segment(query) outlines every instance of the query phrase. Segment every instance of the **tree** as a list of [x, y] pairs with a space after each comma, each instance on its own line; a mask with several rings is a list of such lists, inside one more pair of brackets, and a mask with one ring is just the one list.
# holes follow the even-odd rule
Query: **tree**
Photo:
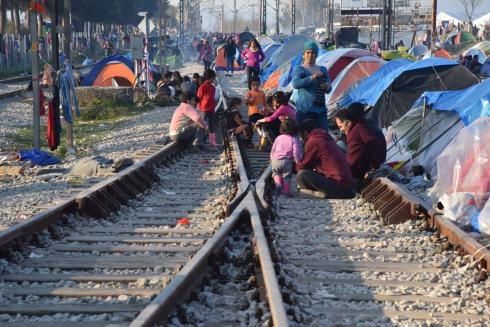
[[481, 0], [460, 0], [458, 1], [462, 4], [469, 22], [471, 23], [473, 19], [473, 15], [476, 8], [481, 4]]

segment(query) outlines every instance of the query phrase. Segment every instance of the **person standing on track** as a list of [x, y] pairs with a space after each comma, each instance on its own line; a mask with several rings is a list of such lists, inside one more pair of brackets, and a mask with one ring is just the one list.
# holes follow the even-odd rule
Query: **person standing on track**
[[293, 197], [290, 188], [290, 181], [292, 173], [293, 162], [298, 163], [301, 159], [301, 148], [298, 140], [296, 136], [297, 132], [297, 126], [294, 120], [288, 118], [281, 121], [280, 132], [282, 134], [277, 137], [273, 144], [270, 156], [272, 167], [272, 173], [275, 184], [275, 192], [276, 196], [282, 194], [288, 197]]
[[319, 49], [315, 41], [308, 41], [304, 43], [303, 64], [297, 67], [293, 74], [292, 85], [297, 93], [296, 99], [296, 107], [297, 111], [296, 116], [298, 124], [307, 119], [312, 119], [316, 122], [318, 127], [327, 130], [328, 126], [327, 113], [325, 99], [325, 93], [330, 93], [331, 87], [328, 72], [325, 67], [319, 66], [315, 64]]
[[209, 140], [212, 147], [217, 147], [216, 137], [215, 128], [216, 130], [215, 121], [215, 110], [217, 103], [215, 97], [216, 93], [216, 89], [213, 84], [215, 80], [216, 76], [215, 72], [211, 69], [207, 69], [204, 73], [204, 81], [199, 87], [197, 95], [200, 101], [199, 106], [200, 110], [204, 113], [207, 124], [209, 128]]
[[354, 181], [349, 165], [342, 151], [337, 145], [333, 139], [326, 130], [317, 127], [315, 122], [311, 119], [305, 119], [299, 125], [299, 133], [304, 143], [304, 155], [302, 160], [296, 165], [297, 175], [297, 183], [300, 188], [300, 192], [316, 195], [318, 191], [322, 197], [333, 198], [352, 198], [355, 194], [353, 189]]
[[253, 88], [246, 94], [245, 98], [245, 102], [248, 106], [248, 118], [250, 123], [254, 124], [260, 119], [264, 118], [264, 111], [266, 104], [266, 95], [264, 91], [260, 90], [260, 79], [253, 79], [251, 84]]
[[170, 139], [186, 146], [188, 146], [191, 142], [195, 148], [199, 150], [203, 148], [205, 131], [206, 133], [208, 129], [208, 126], [200, 113], [195, 109], [198, 99], [194, 93], [188, 92], [183, 92], [180, 97], [181, 103], [177, 108], [173, 114], [170, 125]]
[[224, 47], [224, 54], [226, 61], [227, 66], [226, 71], [226, 76], [233, 76], [235, 58], [237, 50], [237, 47], [232, 37], [227, 38], [227, 42]]
[[257, 40], [254, 39], [250, 41], [250, 46], [244, 50], [241, 54], [242, 59], [246, 62], [247, 80], [248, 84], [248, 89], [251, 90], [251, 84], [253, 79], [259, 79], [260, 67], [260, 63], [266, 58]]

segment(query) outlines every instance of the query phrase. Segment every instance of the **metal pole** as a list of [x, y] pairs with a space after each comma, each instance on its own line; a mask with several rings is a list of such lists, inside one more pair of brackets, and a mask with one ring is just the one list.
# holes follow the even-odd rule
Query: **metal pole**
[[279, 24], [280, 14], [280, 0], [276, 0], [276, 35], [280, 34], [280, 28]]
[[183, 43], [183, 33], [184, 33], [183, 29], [184, 11], [184, 0], [180, 0], [179, 5], [179, 36], [181, 44]]
[[[64, 0], [63, 23], [64, 35], [63, 44], [63, 48], [66, 60], [70, 60], [71, 56], [70, 53], [71, 31], [70, 18], [71, 4], [71, 0]], [[73, 149], [74, 145], [73, 138], [73, 124], [66, 122], [66, 144], [68, 149]]]
[[162, 62], [161, 58], [162, 52], [162, 46], [161, 37], [162, 39], [161, 31], [162, 25], [161, 27], [162, 15], [162, 1], [167, 1], [165, 0], [159, 0], [158, 3], [159, 20], [158, 21], [158, 54], [159, 70], [160, 74], [163, 70], [162, 67]]
[[259, 0], [259, 32], [257, 33], [262, 34], [263, 28], [263, 13], [262, 15], [263, 8], [263, 4], [264, 0]]
[[35, 11], [29, 11], [30, 18], [30, 22], [31, 44], [32, 42], [31, 49], [32, 75], [33, 101], [33, 111], [32, 109], [33, 117], [33, 148], [39, 150], [40, 148], [40, 109], [39, 86], [38, 48], [37, 19], [37, 15]]
[[267, 34], [267, 2], [266, 0], [262, 0], [262, 12], [261, 10], [262, 16], [262, 27], [261, 34]]
[[221, 33], [224, 33], [224, 4], [221, 4], [221, 23], [220, 21], [221, 25]]
[[167, 69], [166, 60], [166, 37], [167, 17], [167, 0], [163, 0], [163, 38], [164, 36], [163, 45], [163, 62], [164, 64], [163, 73], [166, 73]]
[[295, 18], [296, 12], [295, 14], [296, 8], [296, 2], [295, 0], [291, 0], [291, 34], [294, 35], [295, 33]]
[[434, 50], [436, 38], [436, 24], [437, 6], [437, 0], [433, 0], [432, 3], [432, 38], [430, 46], [430, 51]]
[[[52, 62], [53, 98], [52, 102], [55, 109], [55, 112], [59, 113], [60, 99], [59, 90], [57, 78], [57, 74], [59, 70], [59, 46], [58, 31], [57, 31], [59, 23], [58, 0], [52, 0], [51, 2], [53, 10], [51, 12], [51, 28], [52, 50]], [[59, 120], [59, 117], [55, 117], [55, 119]]]
[[146, 36], [146, 48], [147, 52], [146, 57], [146, 82], [147, 94], [150, 95], [150, 81], [149, 77], [150, 55], [150, 36], [149, 25], [148, 14], [149, 13], [145, 12]]
[[386, 48], [386, 23], [387, 25], [386, 18], [387, 0], [383, 0], [382, 19], [382, 49], [385, 50]]
[[234, 0], [234, 12], [233, 10], [234, 16], [233, 29], [233, 33], [236, 33], [237, 25], [237, 7], [236, 0]]

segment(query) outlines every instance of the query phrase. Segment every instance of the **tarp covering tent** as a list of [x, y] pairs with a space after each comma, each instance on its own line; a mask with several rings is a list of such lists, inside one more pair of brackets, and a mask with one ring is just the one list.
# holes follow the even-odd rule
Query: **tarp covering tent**
[[282, 44], [283, 43], [275, 42], [263, 47], [263, 51], [265, 56], [265, 60], [261, 63], [261, 66], [264, 66], [270, 59], [275, 52], [279, 49]]
[[439, 172], [437, 182], [429, 191], [429, 196], [435, 201], [441, 202], [444, 207], [444, 215], [451, 220], [461, 225], [470, 225], [478, 231], [490, 235], [490, 218], [487, 206], [490, 195], [490, 141], [490, 117], [481, 117], [472, 124], [462, 129], [452, 141], [437, 158], [437, 164]]
[[[224, 53], [224, 45], [222, 45], [218, 47], [216, 55], [215, 64], [215, 69], [221, 71], [222, 71], [226, 70], [227, 66], [227, 62]], [[233, 70], [236, 71], [241, 70], [242, 68], [239, 64], [237, 60], [239, 58], [240, 54], [237, 47], [235, 55], [235, 59], [233, 67]]]
[[269, 77], [279, 66], [295, 57], [299, 51], [303, 49], [303, 46], [306, 41], [311, 39], [306, 36], [302, 35], [292, 35], [284, 40], [284, 42], [274, 53], [271, 57], [269, 61], [264, 64], [262, 73], [261, 74], [261, 82], [264, 83]]
[[242, 47], [245, 43], [246, 43], [254, 39], [255, 37], [252, 33], [248, 32], [243, 32], [238, 35], [239, 39], [239, 42]]
[[446, 50], [442, 49], [435, 49], [433, 53], [434, 57], [444, 58], [448, 59], [452, 59], [452, 57]]
[[382, 67], [385, 62], [380, 58], [373, 56], [364, 56], [353, 61], [346, 67], [345, 67], [333, 82], [331, 92], [325, 95], [327, 107], [330, 110], [337, 108], [337, 103], [349, 89], [355, 87], [361, 80], [366, 78]]
[[[172, 49], [167, 48], [165, 52], [166, 55], [164, 55], [163, 49], [161, 59], [163, 64], [166, 64], [169, 68], [170, 69], [175, 69], [183, 67], [182, 60], [182, 55], [179, 50], [175, 49], [176, 48]], [[160, 49], [156, 51], [155, 55], [151, 61], [151, 63], [157, 67], [159, 67], [160, 53]], [[176, 53], [177, 50], [180, 53]]]
[[388, 134], [393, 141], [393, 146], [388, 146], [388, 160], [401, 157], [410, 158], [412, 165], [421, 165], [435, 178], [437, 174], [436, 158], [464, 126], [468, 126], [480, 117], [490, 116], [490, 79], [465, 89], [457, 91], [424, 92], [405, 115], [393, 123]]
[[258, 37], [257, 40], [261, 46], [262, 47], [264, 47], [268, 45], [273, 43], [274, 41], [273, 39], [266, 35], [262, 35]]
[[354, 48], [340, 48], [327, 52], [324, 54], [317, 57], [316, 63], [317, 65], [326, 67], [328, 69], [330, 80], [334, 81], [338, 74], [348, 65], [353, 61], [358, 58], [365, 56], [372, 56], [372, 53], [366, 50]]
[[460, 46], [471, 43], [476, 41], [475, 37], [469, 32], [465, 31], [454, 31], [450, 33], [449, 33], [445, 40], [443, 44], [445, 49], [449, 49], [452, 47], [456, 46]]
[[490, 57], [486, 59], [486, 60], [482, 66], [480, 73], [480, 75], [487, 77], [490, 77]]
[[398, 50], [385, 50], [381, 51], [381, 57], [385, 60], [403, 59], [402, 58], [408, 59], [414, 61], [416, 60], [416, 57], [407, 52], [405, 48], [402, 48]]
[[420, 59], [421, 58], [428, 52], [428, 48], [424, 44], [420, 44], [415, 46], [408, 51], [409, 54], [415, 57]]
[[81, 86], [113, 86], [113, 79], [120, 86], [132, 86], [134, 83], [136, 78], [134, 74], [134, 67], [132, 61], [126, 56], [117, 54], [106, 57], [98, 62], [81, 82]]
[[[303, 63], [303, 51], [300, 51], [290, 62], [289, 68], [286, 72], [282, 74], [279, 80], [278, 90], [279, 89], [283, 91], [288, 91], [293, 88], [291, 84], [293, 75], [295, 68]], [[324, 51], [322, 48], [319, 53], [323, 53]]]
[[339, 104], [342, 107], [346, 107], [355, 102], [367, 103], [367, 100], [371, 92], [371, 88], [393, 71], [401, 68], [401, 67], [410, 65], [412, 61], [405, 59], [398, 59], [387, 62], [377, 71], [367, 78], [363, 80], [353, 89], [345, 96], [341, 100]]
[[359, 42], [359, 28], [355, 27], [342, 27], [336, 31], [335, 34], [335, 40], [336, 48], [343, 48], [341, 47], [350, 48], [362, 48], [363, 46]]
[[479, 57], [479, 61], [482, 65], [490, 56], [490, 41], [484, 41], [477, 44], [471, 48], [467, 50], [464, 54], [464, 56], [470, 55], [475, 56], [473, 55], [478, 55]]
[[375, 85], [371, 85], [368, 96], [364, 100], [365, 104], [372, 106], [372, 109], [366, 114], [366, 118], [370, 119], [374, 122], [381, 128], [388, 127], [391, 122], [403, 116], [422, 93], [426, 91], [455, 90], [460, 90], [471, 86], [479, 82], [477, 77], [464, 67], [456, 62], [442, 58], [431, 58], [415, 62], [407, 66], [404, 66], [388, 74]]

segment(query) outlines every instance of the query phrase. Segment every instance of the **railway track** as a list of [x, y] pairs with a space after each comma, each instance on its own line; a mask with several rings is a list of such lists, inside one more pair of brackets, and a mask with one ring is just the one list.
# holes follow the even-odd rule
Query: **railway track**
[[[361, 196], [352, 200], [321, 200], [302, 198], [272, 198], [271, 168], [267, 166], [269, 154], [244, 148], [236, 139], [223, 134], [224, 152], [187, 153], [172, 143], [160, 149], [123, 172], [86, 190], [56, 207], [0, 234], [0, 249], [3, 255], [0, 268], [0, 326], [193, 326], [197, 325], [256, 326], [328, 326], [349, 325], [378, 326], [435, 324], [484, 326], [489, 323], [490, 284], [487, 280], [488, 251], [462, 231], [453, 227], [413, 196], [387, 188], [388, 182], [374, 185]], [[220, 76], [225, 89], [229, 81]]]

